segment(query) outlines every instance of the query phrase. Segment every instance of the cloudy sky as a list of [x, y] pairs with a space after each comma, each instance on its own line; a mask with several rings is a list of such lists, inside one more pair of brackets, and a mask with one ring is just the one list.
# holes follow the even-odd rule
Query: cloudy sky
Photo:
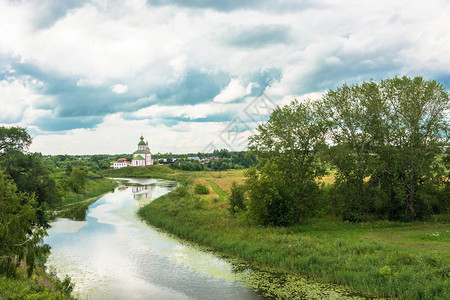
[[321, 94], [344, 83], [357, 83], [372, 79], [379, 80], [398, 75], [423, 76], [450, 86], [450, 2], [443, 0], [405, 1], [315, 0], [230, 0], [226, 1], [204, 0], [112, 0], [66, 1], [57, 0], [11, 1], [0, 0], [0, 126], [25, 126], [34, 139], [30, 150], [50, 154], [132, 153], [142, 133], [149, 142], [152, 152], [186, 153], [225, 148], [237, 150], [245, 148], [247, 137], [274, 106], [289, 103], [291, 99], [319, 98]]

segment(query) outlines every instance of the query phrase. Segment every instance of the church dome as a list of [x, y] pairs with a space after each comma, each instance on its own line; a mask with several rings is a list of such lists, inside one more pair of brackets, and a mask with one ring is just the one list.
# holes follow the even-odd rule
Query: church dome
[[144, 138], [141, 134], [140, 141], [138, 144], [139, 145], [146, 145], [145, 141], [144, 143]]

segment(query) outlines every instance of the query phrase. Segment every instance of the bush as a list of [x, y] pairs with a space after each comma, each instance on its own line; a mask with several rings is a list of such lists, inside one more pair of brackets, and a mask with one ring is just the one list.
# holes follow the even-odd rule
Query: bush
[[245, 205], [244, 201], [245, 197], [245, 186], [243, 185], [239, 185], [235, 182], [233, 181], [231, 189], [231, 194], [229, 198], [230, 204], [230, 208], [229, 208], [231, 213], [234, 214], [239, 211], [245, 210]]
[[197, 194], [209, 194], [210, 192], [208, 188], [208, 186], [207, 188], [204, 184], [198, 183], [197, 183], [194, 188], [194, 192]]

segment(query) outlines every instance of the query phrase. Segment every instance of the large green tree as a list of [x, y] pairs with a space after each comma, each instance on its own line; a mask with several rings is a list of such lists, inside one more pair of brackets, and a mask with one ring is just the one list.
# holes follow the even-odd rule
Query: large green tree
[[306, 216], [314, 207], [314, 198], [318, 188], [315, 179], [323, 175], [325, 171], [318, 154], [324, 145], [325, 137], [325, 126], [317, 114], [315, 104], [309, 101], [300, 102], [294, 99], [291, 104], [276, 108], [271, 114], [268, 121], [257, 128], [258, 133], [249, 138], [249, 150], [258, 158], [261, 168], [260, 174], [249, 172], [247, 183], [249, 190], [250, 201], [249, 208], [250, 212], [259, 223], [274, 225], [286, 225], [298, 221], [302, 216]]
[[328, 136], [331, 143], [328, 159], [336, 168], [335, 181], [334, 187], [336, 192], [334, 197], [337, 201], [338, 211], [342, 212], [344, 219], [355, 221], [360, 219], [371, 210], [371, 204], [369, 200], [371, 196], [366, 180], [372, 173], [376, 158], [372, 154], [374, 139], [379, 133], [379, 118], [382, 107], [379, 88], [374, 81], [352, 86], [345, 84], [335, 90], [328, 91], [321, 99], [319, 113], [328, 126]]
[[45, 210], [48, 205], [52, 205], [58, 200], [58, 191], [54, 180], [50, 178], [48, 169], [44, 165], [40, 153], [24, 153], [31, 143], [32, 139], [25, 128], [17, 127], [0, 127], [0, 166], [3, 167], [5, 173], [12, 178], [19, 191], [35, 195], [40, 208], [36, 214], [36, 221], [41, 225], [48, 226], [48, 223]]
[[43, 238], [45, 234], [45, 229], [35, 222], [37, 213], [39, 209], [35, 197], [27, 193], [19, 192], [13, 181], [9, 178], [0, 169], [0, 274], [14, 275], [16, 268], [21, 261], [26, 261], [28, 268], [28, 274], [31, 275], [36, 259], [44, 257], [49, 251], [48, 246], [43, 244]]
[[369, 213], [375, 212], [380, 216], [398, 220], [411, 220], [425, 215], [430, 209], [437, 190], [442, 182], [443, 171], [438, 162], [438, 156], [443, 153], [443, 148], [448, 142], [448, 127], [449, 97], [444, 87], [433, 80], [425, 80], [421, 77], [410, 78], [406, 77], [387, 79], [378, 83], [373, 81], [351, 86], [345, 84], [335, 90], [330, 90], [323, 96], [319, 112], [328, 125], [331, 144], [329, 158], [337, 170], [335, 187], [342, 213], [345, 219], [356, 220]]
[[383, 105], [383, 110], [379, 116], [380, 124], [377, 129], [378, 133], [374, 138], [374, 145], [373, 150], [378, 159], [370, 178], [370, 182], [378, 188], [378, 195], [385, 214], [392, 218], [406, 220], [413, 220], [429, 212], [434, 195], [430, 192], [442, 182], [443, 171], [437, 158], [443, 153], [444, 146], [448, 144], [449, 117], [448, 116], [450, 108], [449, 95], [444, 86], [433, 80], [425, 80], [421, 77], [410, 78], [405, 76], [400, 78], [397, 77], [381, 81], [378, 86]]
[[28, 133], [25, 128], [19, 127], [10, 127], [0, 126], [0, 156], [4, 155], [11, 152], [22, 152], [28, 149], [32, 142], [32, 138]]

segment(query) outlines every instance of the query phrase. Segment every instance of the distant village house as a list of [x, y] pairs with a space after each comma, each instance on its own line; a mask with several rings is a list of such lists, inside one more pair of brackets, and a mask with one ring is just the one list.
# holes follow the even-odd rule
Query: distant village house
[[129, 161], [125, 158], [119, 158], [117, 161], [113, 162], [113, 168], [116, 169], [122, 168], [125, 167], [131, 166], [131, 162]]

